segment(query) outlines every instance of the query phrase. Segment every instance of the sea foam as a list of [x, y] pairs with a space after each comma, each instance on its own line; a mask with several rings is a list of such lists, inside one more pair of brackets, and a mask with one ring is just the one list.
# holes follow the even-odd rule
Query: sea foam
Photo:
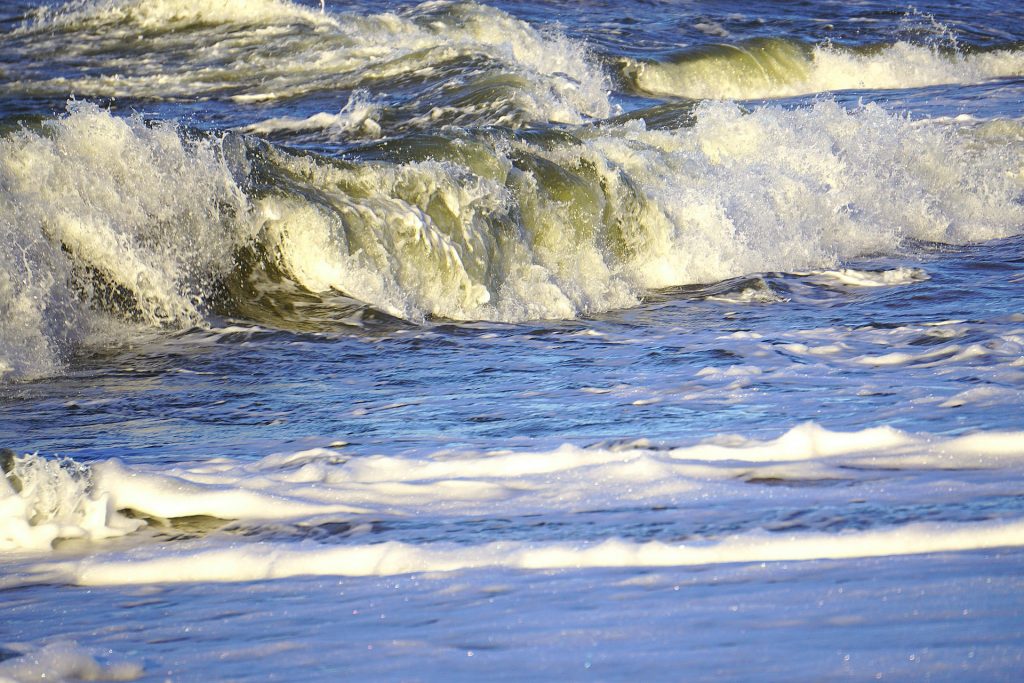
[[[439, 523], [486, 518], [531, 519], [533, 515], [562, 515], [565, 523], [594, 511], [659, 507], [692, 509], [699, 533], [681, 542], [616, 537], [612, 527], [602, 536], [570, 542], [475, 539], [460, 543], [392, 541], [364, 543], [360, 534], [341, 544], [304, 541], [281, 530], [255, 544], [237, 544], [238, 535], [216, 535], [170, 545], [144, 544], [124, 553], [105, 553], [97, 543], [86, 560], [42, 560], [33, 571], [61, 574], [83, 584], [183, 581], [239, 581], [307, 574], [361, 575], [453, 570], [487, 566], [538, 568], [617, 566], [660, 566], [855, 557], [942, 552], [1024, 544], [1024, 523], [1014, 519], [885, 520], [836, 533], [836, 518], [823, 514], [822, 529], [769, 525], [725, 520], [721, 529], [698, 521], [717, 518], [732, 500], [754, 510], [761, 503], [796, 505], [801, 510], [812, 500], [825, 511], [848, 500], [852, 485], [886, 499], [884, 482], [873, 489], [878, 477], [901, 476], [901, 505], [930, 500], [939, 484], [945, 501], [998, 489], [1024, 462], [1021, 433], [980, 433], [954, 438], [919, 436], [884, 427], [841, 433], [808, 422], [770, 441], [728, 434], [690, 445], [653, 449], [642, 444], [612, 448], [564, 446], [553, 451], [444, 454], [422, 458], [383, 455], [348, 458], [326, 448], [272, 456], [250, 463], [214, 459], [190, 467], [158, 468], [99, 461], [90, 468], [31, 457], [18, 458], [1, 502], [8, 511], [0, 535], [8, 550], [42, 550], [61, 538], [101, 538], [135, 531], [145, 518], [158, 525], [173, 525], [175, 517], [205, 516], [234, 521], [245, 534], [260, 539], [259, 527], [277, 519], [301, 527], [328, 523], [351, 529], [375, 520], [421, 519], [427, 513]], [[82, 514], [83, 496], [105, 502], [105, 514]], [[944, 474], [967, 468], [982, 474], [955, 482]], [[719, 512], [699, 513], [710, 500]], [[53, 476], [57, 469], [87, 474]], [[51, 487], [41, 494], [38, 481], [49, 481]], [[916, 482], [894, 473], [915, 473]], [[131, 510], [131, 521], [115, 510]], [[83, 491], [83, 476], [92, 483]]]

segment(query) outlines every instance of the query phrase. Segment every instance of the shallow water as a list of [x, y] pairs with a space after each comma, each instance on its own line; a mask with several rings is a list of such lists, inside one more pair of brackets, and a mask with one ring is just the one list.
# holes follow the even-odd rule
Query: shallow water
[[1024, 657], [1019, 577], [1024, 541], [1024, 109], [1023, 12], [1010, 5], [776, 4], [754, 11], [734, 3], [448, 4], [248, 2], [87, 0], [41, 10], [34, 2], [8, 3], [0, 20], [0, 445], [9, 447], [0, 484], [0, 678], [233, 679], [721, 678], [1014, 680]]

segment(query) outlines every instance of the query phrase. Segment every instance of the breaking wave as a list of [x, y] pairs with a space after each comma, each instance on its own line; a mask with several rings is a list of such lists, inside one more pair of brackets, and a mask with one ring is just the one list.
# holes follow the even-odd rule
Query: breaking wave
[[111, 322], [178, 329], [204, 324], [213, 313], [275, 324], [272, 301], [288, 292], [339, 293], [404, 320], [446, 319], [511, 321], [575, 317], [633, 305], [651, 288], [713, 282], [749, 273], [833, 268], [856, 256], [893, 253], [908, 239], [959, 244], [1019, 234], [1024, 223], [1022, 162], [1024, 145], [1019, 123], [960, 127], [950, 124], [920, 125], [871, 105], [850, 111], [830, 101], [793, 111], [767, 107], [748, 114], [734, 104], [707, 102], [689, 111], [691, 126], [650, 130], [642, 118], [566, 130], [457, 129], [395, 138], [353, 150], [345, 160], [293, 152], [241, 134], [199, 135], [172, 124], [116, 117], [90, 104], [73, 103], [64, 116], [0, 137], [0, 375], [27, 378], [53, 372], [84, 337]]

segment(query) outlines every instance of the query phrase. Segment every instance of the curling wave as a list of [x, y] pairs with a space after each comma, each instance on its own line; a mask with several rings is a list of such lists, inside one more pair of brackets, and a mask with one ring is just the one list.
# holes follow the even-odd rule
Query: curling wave
[[111, 320], [175, 329], [204, 323], [211, 312], [275, 323], [273, 299], [293, 291], [342, 294], [413, 323], [429, 318], [511, 321], [573, 317], [633, 305], [648, 289], [717, 281], [749, 273], [830, 268], [859, 255], [894, 253], [907, 239], [960, 244], [1018, 234], [1024, 224], [1024, 139], [1018, 126], [920, 125], [872, 106], [849, 111], [830, 101], [796, 111], [764, 108], [749, 114], [728, 103], [703, 103], [691, 111], [692, 127], [650, 131], [642, 119], [572, 130], [523, 131], [492, 129], [406, 136], [354, 150], [346, 160], [290, 152], [255, 138], [230, 134], [200, 137], [169, 123], [145, 124], [140, 118], [121, 119], [88, 104], [73, 104], [67, 115], [0, 138], [0, 256], [0, 367], [6, 375], [26, 377], [54, 371], [85, 334]]

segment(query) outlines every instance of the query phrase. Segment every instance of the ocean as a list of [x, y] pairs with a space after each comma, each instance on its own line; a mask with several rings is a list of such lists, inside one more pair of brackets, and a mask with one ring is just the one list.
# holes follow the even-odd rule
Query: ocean
[[1017, 2], [690, 2], [686, 0], [429, 2], [325, 0], [11, 0], [0, 7], [0, 550], [0, 680], [198, 681], [757, 680], [1018, 680], [1024, 667], [1024, 10]]

